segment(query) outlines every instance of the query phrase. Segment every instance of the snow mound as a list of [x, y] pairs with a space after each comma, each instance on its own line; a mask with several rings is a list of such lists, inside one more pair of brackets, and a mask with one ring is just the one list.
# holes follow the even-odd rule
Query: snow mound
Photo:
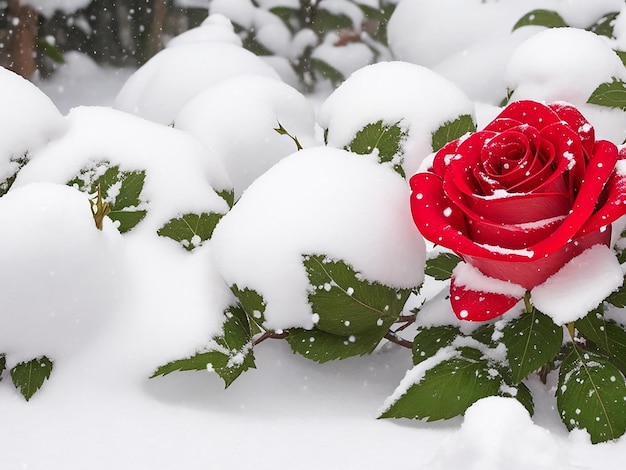
[[279, 160], [294, 152], [296, 148], [294, 141], [285, 135], [280, 135], [275, 129], [281, 125], [304, 146], [311, 146], [315, 141], [315, 115], [312, 105], [301, 93], [285, 83], [267, 77], [248, 75], [225, 80], [212, 86], [191, 100], [176, 117], [176, 127], [193, 134], [213, 149], [222, 160], [233, 183], [237, 197], [259, 176]]
[[167, 47], [172, 47], [187, 44], [207, 41], [212, 42], [214, 41], [228, 43], [238, 46], [242, 46], [241, 38], [235, 34], [233, 25], [229, 19], [222, 15], [218, 14], [214, 14], [205, 19], [200, 26], [191, 29], [182, 33], [168, 41]]
[[319, 125], [328, 130], [327, 139], [329, 145], [340, 148], [350, 144], [358, 132], [368, 124], [380, 121], [388, 125], [398, 124], [409, 133], [404, 143], [405, 159], [403, 167], [407, 175], [412, 175], [417, 171], [423, 159], [432, 152], [432, 133], [447, 121], [451, 121], [464, 114], [474, 116], [474, 106], [464, 93], [448, 80], [428, 69], [418, 65], [395, 61], [378, 63], [364, 67], [353, 74], [329, 96], [320, 109], [318, 119]]
[[460, 430], [445, 440], [434, 460], [424, 467], [433, 470], [465, 469], [470, 470], [499, 470], [505, 468], [509, 470], [565, 470], [572, 467], [568, 464], [563, 451], [548, 430], [534, 424], [525, 408], [515, 398], [489, 397], [478, 401], [467, 410]]
[[2, 301], [0, 312], [0, 340], [9, 361], [17, 362], [45, 355], [54, 361], [76, 352], [78, 348], [89, 343], [115, 312], [116, 299], [124, 283], [123, 246], [121, 236], [107, 218], [101, 232], [96, 228], [87, 195], [67, 186], [48, 183], [34, 183], [11, 191], [0, 199], [0, 226], [5, 227], [0, 233], [0, 258], [2, 265], [0, 272], [0, 297]]
[[517, 47], [511, 56], [505, 72], [505, 81], [509, 89], [513, 91], [511, 100], [531, 99], [544, 102], [565, 101], [576, 106], [595, 128], [597, 137], [621, 143], [626, 136], [626, 117], [621, 110], [586, 103], [599, 84], [610, 82], [615, 78], [626, 80], [626, 69], [620, 59], [603, 38], [591, 32], [574, 28], [556, 28], [543, 31], [526, 40]]
[[419, 285], [424, 277], [425, 243], [412, 223], [407, 206], [409, 191], [405, 181], [398, 174], [368, 157], [328, 147], [321, 147], [302, 150], [283, 159], [251, 184], [231, 211], [222, 218], [215, 231], [211, 243], [212, 252], [220, 272], [229, 285], [253, 289], [263, 296], [266, 303], [265, 317], [267, 326], [275, 330], [296, 327], [313, 328], [311, 308], [307, 300], [308, 282], [301, 255], [320, 254], [347, 262], [366, 279], [393, 287], [407, 288]]
[[15, 187], [39, 180], [65, 184], [73, 180], [84, 168], [107, 161], [112, 167], [118, 165], [121, 171], [145, 171], [146, 175], [140, 199], [145, 201], [147, 214], [134, 230], [144, 231], [156, 236], [156, 230], [170, 219], [184, 213], [209, 212], [226, 213], [229, 205], [215, 191], [231, 190], [230, 181], [221, 162], [210, 149], [188, 133], [151, 122], [124, 112], [104, 107], [79, 107], [71, 110], [66, 118], [68, 130], [64, 135], [36, 153], [31, 160], [20, 172], [15, 182]]
[[19, 168], [20, 164], [19, 160], [28, 159], [31, 152], [43, 146], [50, 140], [64, 131], [64, 122], [61, 114], [51, 100], [31, 82], [8, 70], [0, 67], [0, 99], [2, 103], [2, 110], [0, 114], [0, 127], [2, 131], [2, 138], [0, 142], [0, 182], [13, 175]]
[[257, 56], [243, 48], [227, 43], [205, 41], [166, 48], [155, 55], [132, 75], [119, 92], [114, 102], [115, 108], [167, 125], [171, 124], [179, 111], [190, 99], [213, 84], [230, 77], [245, 74], [255, 74], [262, 75], [280, 80], [279, 76], [273, 69]]

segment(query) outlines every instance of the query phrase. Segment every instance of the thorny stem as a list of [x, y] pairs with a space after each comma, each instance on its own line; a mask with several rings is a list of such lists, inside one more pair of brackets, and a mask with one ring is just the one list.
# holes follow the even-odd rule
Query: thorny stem
[[278, 127], [273, 129], [280, 135], [285, 135], [292, 139], [295, 144], [298, 151], [302, 150], [303, 148], [296, 136], [292, 136], [282, 125], [281, 123], [277, 121], [278, 125]]

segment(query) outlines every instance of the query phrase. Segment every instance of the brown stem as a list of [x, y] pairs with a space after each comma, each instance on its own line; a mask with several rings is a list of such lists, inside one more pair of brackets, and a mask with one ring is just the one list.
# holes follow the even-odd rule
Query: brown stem
[[261, 334], [255, 338], [253, 340], [253, 345], [257, 345], [268, 339], [283, 339], [287, 337], [288, 336], [288, 332], [283, 332], [279, 333], [267, 331]]
[[395, 332], [389, 331], [385, 334], [384, 338], [391, 342], [399, 345], [406, 348], [411, 349], [412, 349], [413, 345], [413, 343], [398, 336]]

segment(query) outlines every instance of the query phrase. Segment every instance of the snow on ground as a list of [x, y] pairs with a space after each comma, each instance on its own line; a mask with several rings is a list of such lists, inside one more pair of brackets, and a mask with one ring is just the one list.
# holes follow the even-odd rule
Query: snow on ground
[[[218, 110], [201, 110], [203, 103], [231, 99], [243, 115], [245, 99], [233, 93], [232, 79], [250, 85], [252, 79], [234, 75], [263, 74], [267, 96], [258, 123], [277, 113], [277, 92], [284, 85], [266, 64], [238, 48], [222, 18], [214, 19], [220, 34], [195, 33], [172, 45], [142, 71], [103, 69], [74, 53], [53, 79], [36, 83], [56, 105], [62, 117], [24, 81], [15, 86], [50, 114], [42, 128], [53, 141], [47, 145], [36, 134], [18, 147], [32, 156], [11, 192], [0, 201], [0, 221], [19, 213], [27, 219], [6, 227], [0, 258], [4, 272], [17, 274], [9, 294], [17, 311], [32, 305], [11, 331], [34, 328], [29, 334], [58, 334], [68, 340], [46, 352], [43, 344], [33, 343], [28, 351], [6, 350], [9, 363], [22, 359], [21, 354], [57, 353], [53, 376], [28, 403], [16, 392], [6, 374], [0, 385], [1, 469], [164, 469], [247, 468], [341, 469], [446, 468], [497, 469], [501, 468], [618, 470], [626, 459], [626, 439], [592, 446], [583, 431], [568, 433], [555, 413], [555, 377], [550, 375], [546, 386], [533, 377], [528, 384], [537, 399], [533, 420], [513, 399], [495, 398], [478, 401], [463, 418], [432, 423], [375, 419], [382, 405], [411, 367], [410, 351], [387, 344], [373, 355], [320, 365], [292, 354], [285, 341], [267, 341], [255, 348], [257, 370], [247, 371], [226, 391], [217, 375], [201, 372], [176, 373], [154, 379], [147, 378], [163, 362], [189, 353], [219, 329], [219, 311], [233, 299], [220, 275], [249, 276], [245, 264], [221, 267], [212, 263], [214, 246], [209, 242], [189, 253], [171, 240], [155, 236], [157, 214], [165, 218], [175, 203], [194, 204], [187, 198], [207, 167], [215, 177], [222, 165], [242, 194], [242, 210], [260, 210], [245, 197], [271, 198], [272, 175], [253, 182], [236, 179], [246, 157], [225, 139], [213, 148], [198, 122], [206, 115], [218, 122]], [[535, 27], [511, 36], [510, 24], [535, 5], [555, 6], [574, 27], [621, 7], [621, 2], [518, 2], [423, 1], [402, 0], [389, 34], [396, 57], [444, 72], [440, 78], [419, 66], [404, 64], [379, 66], [416, 73], [416, 88], [424, 84], [447, 96], [452, 109], [472, 113], [472, 101], [479, 126], [495, 113], [506, 92], [505, 78], [521, 92], [525, 71], [537, 69], [531, 59], [505, 71], [508, 59], [525, 39], [544, 36], [547, 49], [556, 33]], [[111, 223], [102, 234], [82, 223], [77, 190], [59, 185], [88, 158], [145, 166], [157, 176], [145, 183], [154, 212], [129, 233], [120, 236]], [[351, 82], [357, 92], [343, 99], [340, 92], [322, 108], [331, 132], [348, 142], [361, 116], [353, 110], [363, 109], [380, 119], [402, 119], [428, 127], [449, 115], [432, 117], [433, 96], [421, 95], [422, 114], [409, 110], [366, 109], [365, 98], [385, 100], [387, 83], [361, 91], [361, 73]], [[375, 172], [366, 159], [345, 169], [382, 180], [394, 192], [399, 178], [384, 167]], [[75, 299], [69, 318], [54, 319], [54, 329], [48, 329], [49, 309], [59, 302], [59, 292]], [[433, 325], [452, 315], [442, 294], [422, 313]], [[593, 38], [589, 45], [602, 72], [624, 74]], [[284, 153], [285, 160], [270, 170], [274, 176], [291, 167], [303, 180], [315, 171]], [[258, 131], [257, 150], [265, 157], [278, 150], [265, 131]], [[167, 174], [193, 182], [157, 191], [156, 180]], [[311, 111], [304, 109], [284, 112], [308, 132]], [[468, 87], [465, 71], [470, 64], [485, 72], [485, 81]], [[23, 264], [23, 243], [37, 255], [38, 270]], [[2, 111], [23, 121], [29, 111], [13, 105]], [[224, 96], [200, 96], [207, 82], [224, 91]], [[530, 43], [517, 57], [541, 53], [544, 48]], [[197, 74], [181, 85], [181, 70], [195, 66]], [[61, 258], [76, 262], [58, 271], [50, 264]], [[590, 117], [600, 134], [613, 123]], [[112, 245], [120, 245], [121, 261], [106, 256]], [[211, 54], [202, 56], [202, 41], [225, 41], [209, 46]], [[189, 150], [185, 158], [169, 147], [177, 142]], [[226, 178], [207, 181], [217, 190], [227, 187]], [[238, 127], [236, 111], [220, 125]], [[483, 7], [502, 23], [492, 29]], [[219, 158], [231, 150], [233, 161], [213, 162], [215, 152]], [[371, 207], [366, 206], [349, 217], [368, 217]], [[366, 237], [360, 248], [364, 254], [374, 246]], [[242, 227], [251, 241], [258, 226]], [[82, 343], [64, 328], [80, 330]], [[423, 144], [414, 165], [430, 150]], [[72, 320], [84, 318], [95, 322], [76, 326]], [[206, 199], [218, 204], [215, 193], [207, 190]], [[353, 120], [334, 120], [350, 110]], [[226, 251], [237, 248], [222, 236]], [[244, 140], [251, 129], [232, 135]], [[64, 276], [61, 292], [54, 274]], [[216, 72], [215, 60], [229, 66]], [[407, 83], [399, 77], [397, 82], [407, 94]], [[225, 9], [236, 3], [214, 1]], [[424, 19], [419, 29], [409, 19]], [[124, 134], [136, 130], [137, 142]], [[46, 170], [57, 175], [43, 182]], [[421, 262], [418, 250], [406, 251]], [[260, 174], [273, 164], [256, 166]], [[598, 79], [590, 73], [584, 85]], [[467, 56], [482, 59], [480, 67]], [[294, 236], [307, 225], [292, 228]], [[549, 78], [560, 78], [557, 67]], [[5, 312], [0, 319], [12, 323]], [[294, 101], [303, 99], [293, 90]]]

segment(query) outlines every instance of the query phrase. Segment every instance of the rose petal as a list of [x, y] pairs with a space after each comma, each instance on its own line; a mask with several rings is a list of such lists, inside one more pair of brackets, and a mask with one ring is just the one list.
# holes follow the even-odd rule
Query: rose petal
[[595, 140], [595, 132], [593, 127], [576, 107], [564, 102], [556, 102], [548, 105], [549, 108], [556, 112], [560, 119], [566, 122], [569, 126], [578, 136], [582, 144], [584, 150], [587, 156], [592, 156]]
[[458, 319], [469, 321], [487, 321], [502, 315], [515, 306], [521, 298], [512, 297], [508, 295], [470, 290], [462, 286], [457, 286], [453, 277], [450, 288], [450, 301], [452, 309]]
[[561, 119], [557, 113], [544, 104], [530, 100], [519, 100], [511, 103], [489, 124], [483, 130], [496, 131], [499, 127], [501, 132], [503, 123], [498, 120], [507, 119], [520, 123], [524, 123], [540, 130], [550, 124], [559, 122]]

